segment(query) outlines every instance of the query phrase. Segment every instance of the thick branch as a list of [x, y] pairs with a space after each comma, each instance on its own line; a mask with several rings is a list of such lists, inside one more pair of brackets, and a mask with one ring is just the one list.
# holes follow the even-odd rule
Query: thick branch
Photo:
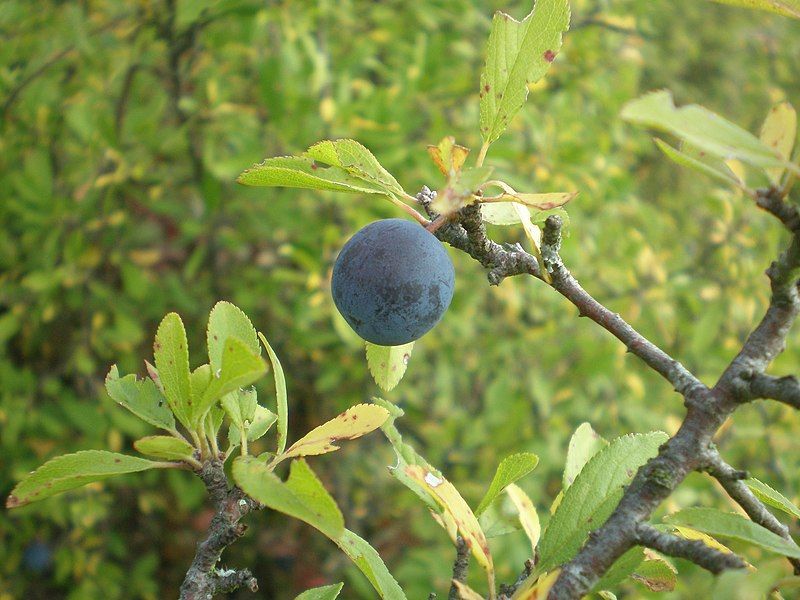
[[800, 380], [793, 376], [776, 377], [764, 374], [756, 374], [750, 380], [750, 391], [753, 397], [757, 399], [771, 399], [788, 405], [796, 409], [800, 409]]
[[248, 497], [237, 487], [230, 488], [222, 463], [218, 459], [205, 462], [199, 475], [205, 484], [216, 510], [205, 539], [198, 544], [195, 556], [181, 587], [181, 600], [205, 600], [213, 597], [216, 593], [230, 592], [243, 586], [253, 591], [258, 589], [257, 581], [248, 570], [237, 570], [221, 571], [216, 568], [223, 551], [242, 536], [246, 530], [246, 526], [238, 521], [260, 505]]
[[[589, 317], [624, 343], [630, 352], [637, 356], [668, 380], [680, 394], [689, 395], [705, 390], [705, 386], [680, 364], [630, 326], [620, 315], [609, 310], [584, 290], [563, 264], [559, 256], [561, 221], [559, 217], [552, 216], [547, 220], [543, 234], [542, 255], [544, 262], [551, 274], [551, 286], [578, 308], [580, 315]], [[522, 274], [528, 274], [544, 280], [535, 257], [524, 251], [518, 246], [507, 249], [487, 238], [480, 214], [479, 206], [474, 204], [462, 209], [457, 222], [448, 223], [434, 233], [441, 240], [467, 253], [490, 270], [489, 277], [490, 283], [497, 284], [505, 277]], [[430, 205], [435, 195], [426, 187], [416, 196], [430, 216], [435, 217], [430, 211]]]
[[637, 530], [637, 540], [640, 545], [653, 549], [670, 556], [689, 560], [711, 572], [717, 574], [729, 569], [743, 569], [748, 565], [736, 554], [723, 552], [707, 545], [699, 540], [689, 540], [670, 534], [662, 532], [647, 524], [640, 524]]

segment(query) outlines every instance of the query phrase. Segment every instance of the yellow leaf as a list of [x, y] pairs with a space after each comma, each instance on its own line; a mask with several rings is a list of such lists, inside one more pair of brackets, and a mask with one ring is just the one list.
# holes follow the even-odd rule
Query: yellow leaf
[[432, 473], [428, 470], [418, 465], [406, 465], [405, 473], [430, 494], [430, 495], [443, 510], [442, 519], [446, 524], [451, 518], [455, 524], [459, 533], [466, 543], [480, 566], [486, 571], [490, 590], [494, 590], [494, 572], [492, 559], [486, 538], [475, 516], [469, 506], [456, 489], [449, 481]]
[[555, 583], [560, 573], [561, 569], [557, 569], [530, 582], [526, 581], [514, 594], [511, 600], [544, 600], [548, 595], [551, 589]]
[[512, 483], [507, 486], [505, 490], [508, 495], [517, 509], [520, 522], [531, 543], [533, 553], [535, 554], [536, 547], [538, 543], [541, 532], [541, 528], [537, 512], [532, 502], [525, 492], [518, 486]]
[[473, 590], [465, 584], [455, 580], [451, 581], [458, 591], [459, 597], [463, 600], [484, 600], [482, 596]]
[[370, 404], [360, 404], [350, 408], [333, 419], [314, 429], [292, 445], [286, 452], [279, 457], [281, 461], [287, 458], [322, 454], [338, 450], [339, 446], [335, 445], [337, 441], [356, 439], [380, 427], [388, 416], [388, 411], [382, 407]]
[[437, 146], [429, 145], [427, 149], [433, 161], [444, 176], [449, 177], [451, 173], [459, 171], [463, 165], [470, 151], [468, 148], [459, 145], [455, 143], [455, 139], [451, 136], [447, 136], [440, 141]]
[[[765, 145], [775, 150], [787, 161], [791, 159], [791, 153], [794, 146], [797, 129], [797, 114], [791, 103], [784, 102], [774, 106], [768, 114], [761, 128], [760, 139]], [[778, 185], [785, 170], [782, 166], [764, 169], [773, 184]]]

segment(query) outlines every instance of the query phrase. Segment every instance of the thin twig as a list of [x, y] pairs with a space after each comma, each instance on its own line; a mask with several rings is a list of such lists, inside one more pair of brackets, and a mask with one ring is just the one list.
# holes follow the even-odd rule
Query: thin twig
[[466, 583], [470, 559], [470, 550], [469, 546], [461, 536], [458, 536], [456, 542], [457, 554], [453, 565], [452, 580], [453, 582], [449, 591], [448, 600], [459, 600], [460, 596], [458, 589], [455, 582]]
[[742, 569], [748, 565], [739, 557], [732, 553], [723, 552], [707, 545], [699, 540], [689, 540], [668, 533], [662, 532], [647, 524], [640, 524], [637, 528], [637, 540], [640, 545], [656, 550], [667, 555], [692, 561], [712, 573], [717, 574], [729, 569]]

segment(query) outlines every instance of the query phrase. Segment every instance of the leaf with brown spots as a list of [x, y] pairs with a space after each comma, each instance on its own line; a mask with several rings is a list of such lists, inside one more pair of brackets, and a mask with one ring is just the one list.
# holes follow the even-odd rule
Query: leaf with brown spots
[[389, 391], [395, 387], [404, 376], [414, 346], [414, 342], [399, 346], [380, 346], [366, 342], [366, 355], [369, 370], [378, 386], [385, 391]]
[[480, 111], [480, 131], [486, 145], [496, 140], [508, 126], [511, 120], [524, 104], [528, 93], [528, 85], [537, 81], [545, 75], [561, 46], [563, 32], [568, 29], [570, 13], [568, 0], [537, 0], [532, 11], [520, 22], [501, 12], [495, 13], [490, 34], [485, 68], [481, 76]]
[[460, 170], [464, 163], [470, 151], [468, 148], [459, 145], [455, 143], [455, 138], [451, 136], [447, 136], [440, 141], [438, 145], [429, 145], [427, 148], [429, 154], [439, 170], [446, 177]]
[[278, 457], [278, 462], [288, 458], [323, 454], [340, 449], [336, 444], [339, 440], [350, 440], [358, 438], [379, 428], [386, 420], [389, 414], [385, 408], [372, 404], [359, 404], [348, 409], [333, 419], [314, 429], [292, 445], [287, 451]]
[[191, 428], [189, 417], [191, 410], [192, 397], [191, 392], [189, 359], [187, 338], [183, 323], [179, 315], [173, 312], [166, 315], [159, 325], [154, 342], [154, 352], [155, 364], [169, 406], [176, 418], [187, 428]]
[[6, 508], [14, 508], [47, 498], [60, 493], [117, 475], [136, 472], [163, 467], [164, 464], [136, 457], [106, 451], [90, 450], [56, 457], [45, 463], [27, 476], [13, 489], [6, 502]]
[[445, 523], [450, 522], [454, 523], [461, 537], [465, 540], [477, 562], [486, 572], [490, 590], [494, 590], [494, 571], [492, 559], [487, 540], [474, 514], [458, 491], [450, 482], [419, 465], [407, 465], [404, 469], [407, 476], [413, 480], [431, 496], [441, 508]]

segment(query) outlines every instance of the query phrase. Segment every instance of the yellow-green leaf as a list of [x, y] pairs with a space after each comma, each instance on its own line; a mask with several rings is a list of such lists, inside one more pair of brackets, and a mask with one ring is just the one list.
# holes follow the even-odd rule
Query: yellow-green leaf
[[209, 317], [207, 329], [207, 341], [209, 361], [213, 372], [217, 372], [222, 366], [222, 356], [225, 343], [229, 337], [235, 337], [242, 341], [252, 354], [260, 355], [261, 350], [255, 330], [250, 320], [243, 311], [233, 304], [226, 301], [220, 301], [212, 308]]
[[280, 460], [292, 457], [306, 456], [323, 454], [337, 450], [339, 446], [335, 445], [338, 441], [356, 439], [379, 428], [386, 420], [389, 412], [384, 408], [373, 404], [359, 404], [348, 409], [333, 419], [314, 429], [292, 445], [287, 451], [280, 456]]
[[135, 375], [130, 374], [120, 378], [117, 366], [113, 365], [110, 370], [105, 381], [105, 385], [108, 395], [115, 401], [151, 425], [170, 431], [175, 430], [175, 419], [164, 397], [153, 381], [148, 378], [139, 380]]
[[18, 483], [6, 500], [6, 508], [16, 508], [94, 482], [103, 480], [113, 476], [147, 470], [165, 466], [160, 463], [137, 457], [99, 450], [88, 450], [53, 458], [28, 475]]
[[455, 138], [451, 136], [447, 136], [440, 141], [438, 145], [429, 145], [427, 148], [429, 154], [440, 171], [445, 177], [449, 177], [453, 173], [459, 171], [463, 165], [470, 151], [468, 148], [459, 145], [455, 143]]
[[490, 589], [494, 589], [494, 571], [492, 559], [487, 540], [473, 512], [454, 486], [446, 479], [418, 465], [407, 465], [404, 469], [406, 474], [412, 479], [434, 499], [442, 510], [442, 514], [457, 527], [458, 532], [468, 545], [477, 562], [486, 572]]
[[173, 312], [166, 315], [159, 325], [154, 342], [154, 351], [155, 365], [168, 403], [175, 417], [187, 428], [193, 428], [190, 418], [192, 401], [188, 347], [185, 329], [179, 314]]
[[481, 515], [507, 486], [515, 482], [532, 471], [538, 465], [539, 459], [537, 455], [526, 452], [509, 455], [501, 461], [496, 470], [492, 481], [486, 493], [475, 511], [476, 516]]
[[273, 369], [276, 394], [277, 428], [277, 453], [281, 454], [285, 449], [287, 441], [288, 419], [288, 412], [287, 389], [284, 373], [280, 362], [276, 354], [262, 333], [258, 332], [259, 337], [266, 350]]
[[531, 544], [532, 554], [535, 554], [541, 531], [540, 523], [537, 512], [531, 500], [523, 490], [514, 484], [510, 484], [506, 487], [505, 491], [513, 503], [517, 511], [520, 522]]
[[168, 460], [181, 460], [192, 459], [195, 448], [185, 440], [172, 436], [147, 436], [134, 442], [134, 448], [141, 453], [156, 458]]
[[399, 346], [381, 346], [366, 342], [366, 355], [369, 370], [378, 386], [385, 391], [390, 391], [396, 386], [405, 374], [415, 342]]
[[454, 579], [452, 582], [458, 592], [460, 600], [484, 600], [484, 597], [475, 591], [466, 584]]
[[[787, 161], [791, 159], [797, 133], [797, 114], [793, 106], [787, 101], [774, 106], [768, 114], [761, 128], [760, 139], [766, 146], [772, 148]], [[771, 182], [778, 186], [786, 168], [778, 167], [776, 168], [769, 168], [765, 170]]]
[[480, 84], [480, 130], [485, 143], [491, 143], [501, 135], [527, 98], [529, 84], [536, 82], [546, 73], [561, 47], [563, 32], [569, 28], [569, 0], [537, 0], [532, 11], [521, 21], [517, 21], [505, 13], [495, 12], [488, 44], [487, 57]]

